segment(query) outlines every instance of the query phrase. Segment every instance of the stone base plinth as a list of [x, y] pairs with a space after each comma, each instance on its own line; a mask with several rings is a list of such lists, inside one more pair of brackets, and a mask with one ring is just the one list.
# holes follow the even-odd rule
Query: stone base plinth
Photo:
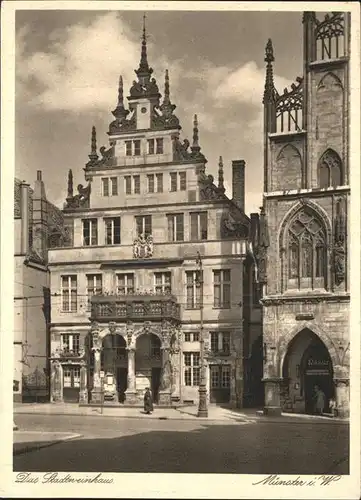
[[171, 404], [171, 392], [169, 391], [160, 391], [159, 394], [159, 405], [162, 406], [170, 406]]
[[282, 411], [281, 407], [277, 406], [268, 406], [263, 408], [263, 415], [266, 416], [280, 416], [282, 412]]
[[139, 404], [140, 402], [139, 398], [137, 394], [136, 390], [126, 390], [125, 393], [125, 403], [128, 404]]
[[87, 404], [88, 402], [88, 391], [86, 390], [82, 391], [80, 391], [79, 396], [79, 403], [82, 404]]
[[91, 402], [94, 403], [99, 404], [103, 403], [103, 393], [101, 389], [100, 388], [96, 388], [91, 391]]
[[340, 418], [349, 418], [349, 413], [350, 413], [348, 408], [336, 408], [334, 413], [335, 417]]

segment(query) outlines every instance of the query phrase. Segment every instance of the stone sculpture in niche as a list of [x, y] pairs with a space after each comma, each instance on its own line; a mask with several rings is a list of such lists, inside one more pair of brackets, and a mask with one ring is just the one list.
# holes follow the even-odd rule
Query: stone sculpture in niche
[[345, 218], [344, 201], [343, 199], [339, 199], [336, 205], [336, 213], [334, 225], [334, 236], [333, 259], [333, 267], [336, 285], [340, 285], [344, 281], [345, 277], [346, 257], [346, 227]]

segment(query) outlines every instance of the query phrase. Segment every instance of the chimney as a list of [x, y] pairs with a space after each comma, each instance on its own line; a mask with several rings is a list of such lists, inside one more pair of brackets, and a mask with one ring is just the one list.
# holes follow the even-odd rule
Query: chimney
[[238, 205], [240, 209], [244, 212], [245, 208], [245, 160], [232, 160], [232, 197], [234, 202]]
[[30, 185], [24, 181], [20, 184], [21, 196], [21, 254], [26, 255], [29, 250], [29, 229], [30, 231], [29, 222], [29, 191]]
[[33, 248], [40, 256], [45, 257], [47, 249], [47, 202], [44, 183], [42, 179], [42, 171], [38, 169], [36, 180], [34, 184], [33, 203], [33, 218], [32, 222], [33, 226]]

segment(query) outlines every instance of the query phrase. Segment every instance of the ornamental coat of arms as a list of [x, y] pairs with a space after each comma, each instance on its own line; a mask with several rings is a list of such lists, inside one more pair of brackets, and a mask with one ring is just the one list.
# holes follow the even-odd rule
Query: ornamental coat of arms
[[133, 245], [133, 254], [134, 258], [148, 258], [153, 256], [153, 239], [152, 235], [145, 236], [144, 234], [140, 235], [134, 240]]

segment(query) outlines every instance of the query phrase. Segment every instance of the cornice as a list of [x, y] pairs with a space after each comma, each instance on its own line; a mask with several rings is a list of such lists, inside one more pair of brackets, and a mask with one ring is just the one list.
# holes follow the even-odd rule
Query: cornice
[[326, 302], [350, 302], [350, 294], [313, 294], [311, 295], [307, 295], [279, 296], [281, 295], [273, 296], [267, 296], [260, 300], [261, 304], [266, 307], [269, 306], [283, 305], [286, 304], [299, 303], [301, 302], [305, 304], [314, 304]]

